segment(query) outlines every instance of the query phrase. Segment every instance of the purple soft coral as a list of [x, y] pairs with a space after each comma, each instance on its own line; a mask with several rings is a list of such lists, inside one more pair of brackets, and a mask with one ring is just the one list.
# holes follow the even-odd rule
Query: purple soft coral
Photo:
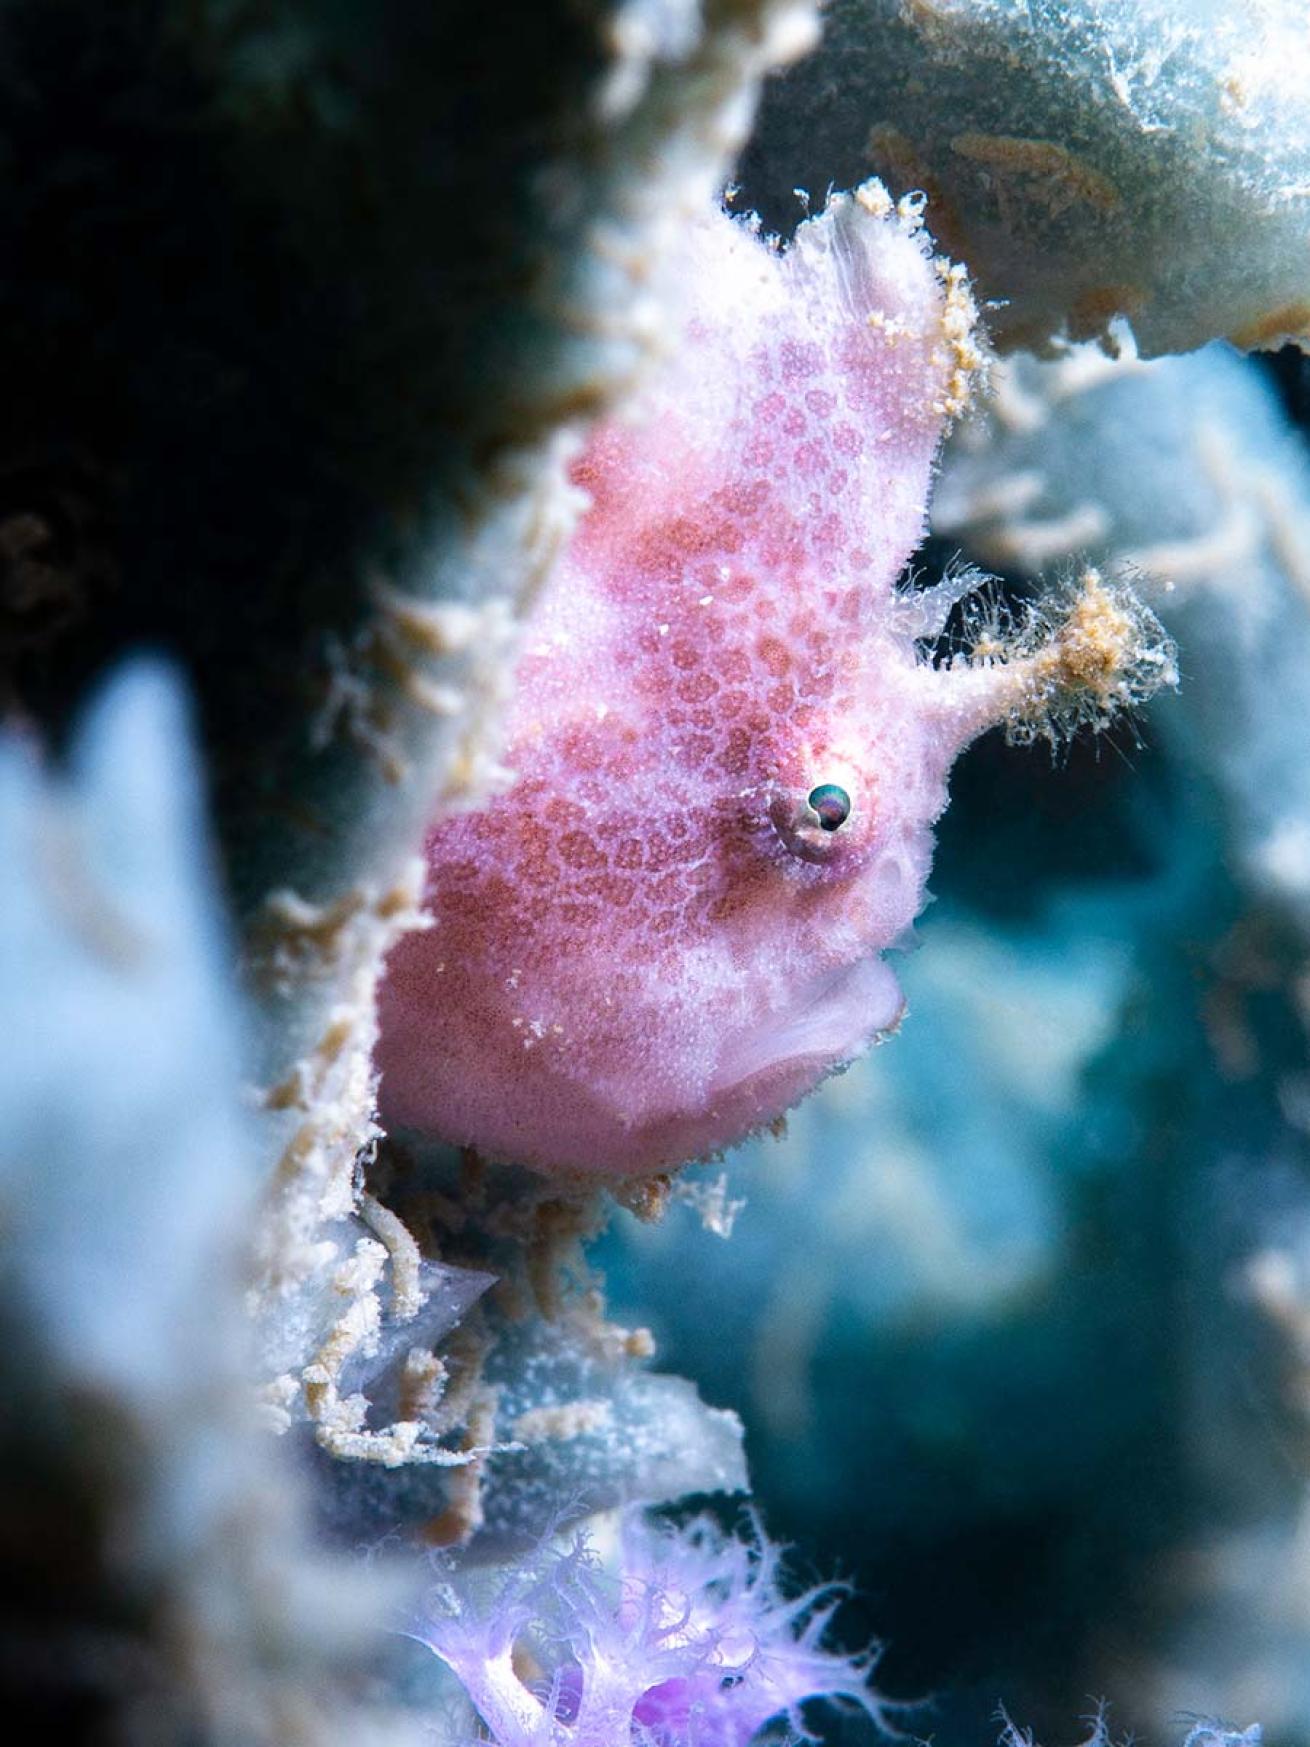
[[550, 1551], [494, 1580], [475, 1572], [451, 1577], [433, 1594], [431, 1614], [416, 1633], [457, 1675], [498, 1747], [744, 1747], [771, 1719], [785, 1719], [792, 1740], [804, 1736], [798, 1709], [807, 1698], [842, 1699], [858, 1706], [885, 1730], [884, 1704], [867, 1684], [873, 1656], [845, 1656], [823, 1648], [822, 1639], [836, 1601], [831, 1585], [788, 1600], [779, 1584], [779, 1552], [758, 1533], [753, 1545], [727, 1537], [706, 1519], [679, 1530], [657, 1527], [635, 1514], [624, 1521], [616, 1575], [608, 1573], [582, 1539], [565, 1551]]

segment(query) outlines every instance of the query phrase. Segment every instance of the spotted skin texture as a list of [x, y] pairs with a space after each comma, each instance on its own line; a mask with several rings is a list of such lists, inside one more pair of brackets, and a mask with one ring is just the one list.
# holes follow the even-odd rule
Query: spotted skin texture
[[[930, 475], [957, 369], [943, 280], [912, 215], [895, 213], [877, 185], [832, 201], [783, 254], [721, 212], [688, 234], [679, 336], [634, 418], [598, 429], [575, 467], [591, 503], [530, 625], [508, 732], [515, 786], [479, 812], [438, 822], [427, 840], [432, 928], [400, 941], [383, 987], [379, 1057], [382, 1119], [547, 1172], [615, 1177], [649, 1174], [719, 1150], [779, 1116], [819, 1081], [898, 1025], [903, 1001], [881, 953], [903, 939], [920, 907], [949, 763], [974, 730], [940, 707], [940, 675], [922, 661], [895, 584], [923, 531]], [[823, 783], [846, 790], [851, 815], [830, 831], [806, 800]]]

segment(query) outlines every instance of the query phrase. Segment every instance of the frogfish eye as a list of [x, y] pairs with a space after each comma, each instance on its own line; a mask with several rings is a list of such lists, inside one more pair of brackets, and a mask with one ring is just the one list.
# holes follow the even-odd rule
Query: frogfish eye
[[848, 792], [835, 783], [824, 783], [813, 788], [807, 797], [808, 805], [818, 817], [819, 823], [823, 830], [833, 832], [840, 828], [850, 815], [852, 805]]

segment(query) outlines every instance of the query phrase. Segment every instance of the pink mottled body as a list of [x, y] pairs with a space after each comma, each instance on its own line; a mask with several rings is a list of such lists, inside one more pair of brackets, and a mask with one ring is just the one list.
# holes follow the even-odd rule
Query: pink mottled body
[[[707, 217], [687, 238], [681, 337], [633, 420], [597, 430], [575, 468], [592, 501], [529, 626], [508, 733], [515, 786], [478, 812], [437, 823], [427, 841], [433, 926], [396, 947], [383, 990], [379, 1055], [383, 1119], [545, 1171], [615, 1175], [649, 1173], [719, 1149], [771, 1120], [898, 1023], [902, 997], [880, 954], [903, 937], [920, 907], [949, 764], [979, 723], [946, 703], [939, 674], [921, 660], [913, 639], [929, 627], [895, 583], [922, 533], [932, 461], [969, 342], [914, 220], [895, 214], [877, 187], [832, 202], [782, 254], [721, 213]], [[807, 798], [824, 783], [846, 791], [850, 817], [827, 830]]]

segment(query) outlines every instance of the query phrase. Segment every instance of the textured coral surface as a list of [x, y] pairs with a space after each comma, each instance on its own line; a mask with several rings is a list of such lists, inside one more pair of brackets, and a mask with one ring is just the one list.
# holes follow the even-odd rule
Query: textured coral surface
[[1044, 347], [1053, 336], [1098, 337], [1116, 314], [1129, 318], [1144, 356], [1192, 349], [1222, 335], [1245, 348], [1274, 346], [1310, 332], [1304, 245], [1310, 209], [1310, 51], [1304, 0], [827, 0], [823, 42], [814, 55], [770, 87], [741, 176], [748, 197], [774, 225], [792, 222], [797, 184], [816, 194], [876, 172], [894, 192], [923, 190], [937, 238], [970, 266], [1000, 347]]
[[575, 468], [593, 503], [530, 629], [510, 730], [511, 791], [479, 814], [441, 823], [428, 839], [433, 926], [395, 949], [381, 1006], [383, 1118], [542, 1168], [633, 1173], [679, 1164], [770, 1120], [898, 1020], [900, 991], [877, 955], [905, 933], [919, 907], [947, 768], [970, 728], [942, 705], [947, 677], [918, 660], [910, 611], [894, 584], [922, 531], [931, 460], [974, 357], [962, 282], [935, 267], [911, 212], [896, 212], [875, 183], [808, 223], [785, 254], [719, 212], [689, 229], [681, 338], [633, 422], [602, 427]]

